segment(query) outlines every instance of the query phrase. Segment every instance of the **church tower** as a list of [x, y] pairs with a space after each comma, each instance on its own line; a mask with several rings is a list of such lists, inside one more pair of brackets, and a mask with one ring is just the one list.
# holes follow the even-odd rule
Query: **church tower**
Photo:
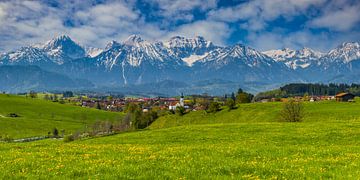
[[183, 93], [181, 93], [180, 102], [180, 106], [184, 107], [184, 98]]

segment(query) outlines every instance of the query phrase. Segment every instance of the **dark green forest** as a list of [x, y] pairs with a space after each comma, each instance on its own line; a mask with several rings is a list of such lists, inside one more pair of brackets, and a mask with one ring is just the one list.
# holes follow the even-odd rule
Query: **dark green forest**
[[360, 84], [336, 84], [332, 83], [328, 84], [314, 84], [308, 83], [310, 84], [300, 83], [294, 83], [283, 86], [278, 89], [277, 89], [260, 93], [256, 95], [255, 100], [259, 100], [267, 98], [284, 98], [298, 96], [310, 95], [311, 96], [321, 96], [326, 95], [333, 96], [339, 93], [344, 92], [348, 92], [353, 94], [357, 96], [360, 96]]

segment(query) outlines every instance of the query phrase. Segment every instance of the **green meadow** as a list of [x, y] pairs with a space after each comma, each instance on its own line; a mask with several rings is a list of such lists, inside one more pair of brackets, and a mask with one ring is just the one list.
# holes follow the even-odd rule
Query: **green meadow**
[[[139, 131], [123, 133], [111, 136], [79, 140], [67, 143], [60, 140], [50, 139], [25, 143], [0, 143], [0, 179], [358, 179], [360, 175], [360, 103], [341, 103], [328, 101], [324, 102], [305, 103], [305, 116], [304, 121], [296, 123], [282, 122], [279, 117], [282, 103], [264, 103], [240, 104], [236, 110], [228, 111], [225, 107], [222, 111], [215, 113], [207, 113], [202, 111], [191, 112], [183, 116], [171, 115], [161, 117], [157, 120], [147, 129]], [[43, 102], [42, 100], [22, 99], [18, 101], [45, 103], [52, 109], [47, 109], [50, 113], [53, 109], [61, 109], [69, 114], [79, 111], [99, 116], [102, 112], [104, 117], [119, 117], [118, 113], [111, 113], [49, 102]], [[23, 109], [17, 113], [22, 114], [35, 124], [38, 120], [35, 114], [27, 113]], [[60, 124], [76, 119], [69, 115], [59, 119], [64, 119]], [[1, 113], [10, 111], [3, 111], [4, 102], [0, 102]], [[7, 128], [9, 133], [15, 127], [15, 123]], [[51, 125], [52, 119], [45, 118]], [[1, 129], [5, 129], [1, 123]], [[78, 120], [80, 126], [82, 121]]]
[[[245, 123], [272, 122], [281, 122], [279, 114], [283, 106], [283, 104], [279, 102], [273, 102], [271, 103], [256, 103], [242, 104], [238, 105], [237, 109], [229, 111], [224, 106], [223, 110], [216, 113], [207, 113], [204, 111], [197, 111], [186, 114], [182, 116], [174, 115], [165, 116], [161, 117], [148, 128], [155, 129], [179, 126], [201, 124]], [[321, 123], [336, 122], [360, 121], [360, 99], [357, 99], [357, 101], [353, 103], [329, 101], [315, 102], [304, 102], [304, 118], [302, 123], [312, 123], [317, 122]]]
[[[0, 94], [0, 136], [8, 135], [13, 138], [20, 138], [36, 136], [43, 136], [50, 132], [56, 127], [59, 131], [64, 129], [66, 134], [74, 131], [81, 130], [87, 126], [99, 121], [122, 121], [123, 114], [119, 113], [107, 112], [94, 109], [80, 107], [67, 104], [61, 104], [57, 102], [53, 102], [35, 98], [34, 99], [21, 96], [9, 95]], [[8, 117], [9, 113], [14, 113], [20, 116], [15, 118]]]
[[93, 139], [76, 141], [68, 143], [53, 139], [27, 143], [18, 143], [0, 144], [0, 179], [14, 178], [47, 179], [70, 179], [74, 178], [91, 179], [242, 179], [302, 179], [306, 178], [311, 179], [331, 178], [342, 179], [357, 179], [360, 175], [360, 123], [356, 122], [336, 123], [250, 123], [199, 125], [140, 131]]

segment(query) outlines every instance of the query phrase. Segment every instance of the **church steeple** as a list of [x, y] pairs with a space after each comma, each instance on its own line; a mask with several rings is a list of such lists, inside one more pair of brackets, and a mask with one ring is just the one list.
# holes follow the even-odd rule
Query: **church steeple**
[[183, 93], [181, 93], [180, 102], [180, 106], [184, 107], [184, 98]]

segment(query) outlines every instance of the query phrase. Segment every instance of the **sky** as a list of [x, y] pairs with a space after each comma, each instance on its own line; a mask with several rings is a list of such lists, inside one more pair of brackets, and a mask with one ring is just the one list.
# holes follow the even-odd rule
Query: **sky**
[[225, 46], [240, 43], [252, 47], [261, 51], [273, 49], [289, 48], [296, 49], [307, 47], [326, 52], [344, 42], [360, 42], [360, 0], [354, 0], [115, 0], [30, 0], [0, 0], [0, 52], [13, 50], [26, 45], [45, 42], [57, 36], [65, 34], [81, 44], [87, 46], [102, 48], [111, 40], [124, 41], [129, 35], [136, 34], [149, 41], [162, 41], [177, 35], [188, 37], [202, 36], [218, 45]]

